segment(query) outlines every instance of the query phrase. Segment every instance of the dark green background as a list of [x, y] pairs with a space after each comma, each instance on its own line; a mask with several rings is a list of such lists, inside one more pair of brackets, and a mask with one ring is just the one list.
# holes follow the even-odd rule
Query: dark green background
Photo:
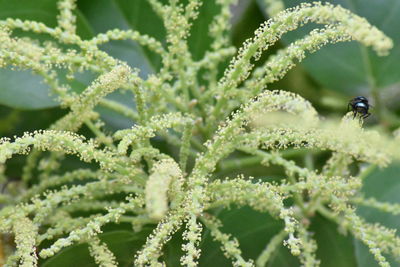
[[[395, 115], [399, 112], [400, 89], [398, 83], [400, 79], [400, 0], [358, 0], [338, 1], [329, 1], [341, 5], [366, 18], [393, 39], [395, 46], [388, 57], [378, 57], [369, 49], [365, 48], [354, 42], [327, 46], [309, 56], [300, 66], [289, 72], [286, 78], [271, 87], [294, 91], [310, 100], [323, 115], [336, 117], [342, 116], [346, 109], [348, 99], [359, 94], [369, 96], [371, 92], [371, 78], [380, 90], [383, 102], [390, 112]], [[64, 113], [48, 93], [48, 87], [41, 82], [41, 78], [25, 70], [17, 71], [0, 69], [0, 136], [20, 135], [23, 131], [47, 128], [49, 124]], [[88, 39], [97, 34], [113, 28], [133, 29], [152, 36], [164, 43], [165, 33], [161, 21], [153, 12], [145, 0], [79, 0], [77, 9], [78, 33], [82, 38]], [[337, 226], [318, 215], [313, 219], [311, 228], [318, 243], [318, 256], [321, 260], [321, 266], [360, 267], [377, 266], [365, 246], [350, 236], [344, 236], [338, 233]], [[246, 207], [242, 208], [233, 207], [229, 210], [220, 211], [218, 216], [224, 223], [223, 231], [234, 235], [240, 242], [245, 258], [256, 258], [271, 238], [283, 225], [266, 214], [261, 214]], [[16, 1], [0, 0], [0, 20], [8, 17], [41, 21], [52, 28], [56, 25], [56, 0], [20, 0]], [[107, 227], [101, 237], [115, 254], [122, 266], [131, 266], [133, 256], [143, 243], [153, 225], [136, 234], [126, 225], [112, 225]], [[375, 197], [379, 200], [396, 203], [400, 203], [400, 164], [392, 164], [389, 168], [375, 171], [367, 177], [363, 189], [366, 195]], [[158, 71], [161, 59], [131, 41], [117, 41], [100, 47], [113, 56], [126, 61], [133, 67], [140, 68], [142, 77]], [[246, 2], [236, 9], [232, 34], [232, 43], [238, 47], [247, 38], [252, 37], [254, 30], [268, 17], [263, 11], [262, 0]], [[189, 40], [190, 49], [194, 59], [200, 59], [209, 46], [212, 38], [208, 37], [208, 25], [212, 18], [219, 10], [214, 1], [204, 1], [199, 17], [194, 24]], [[43, 266], [95, 266], [85, 245], [81, 244], [65, 249], [51, 259], [42, 262]], [[204, 238], [201, 244], [202, 254], [200, 261], [201, 266], [230, 266], [229, 262], [223, 257], [218, 245], [211, 240], [208, 231], [203, 231]], [[396, 229], [400, 229], [400, 216], [393, 216], [370, 209], [360, 207], [359, 212], [370, 222], [378, 222]], [[178, 234], [165, 248], [165, 260], [169, 266], [178, 266], [181, 241]], [[272, 262], [267, 266], [298, 266], [299, 262], [282, 246], [273, 257]], [[107, 110], [101, 110], [102, 115], [113, 130], [131, 126], [133, 123]], [[291, 41], [302, 36], [317, 25], [303, 27], [295, 32], [285, 35], [283, 40], [272, 48], [272, 52], [283, 47]], [[85, 73], [69, 82], [74, 90], [80, 91], [94, 78], [93, 74]], [[117, 92], [110, 97], [125, 104], [134, 106], [133, 101]], [[293, 6], [303, 1], [287, 0], [287, 6]], [[379, 118], [371, 118], [373, 124], [379, 124]], [[367, 71], [367, 65], [371, 66], [371, 71]], [[43, 40], [48, 37], [40, 36]], [[15, 161], [16, 167], [20, 163]]]

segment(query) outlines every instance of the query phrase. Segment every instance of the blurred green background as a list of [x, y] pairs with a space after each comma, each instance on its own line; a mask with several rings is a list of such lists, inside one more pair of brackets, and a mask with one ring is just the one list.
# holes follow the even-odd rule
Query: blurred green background
[[[354, 42], [329, 45], [314, 54], [308, 55], [306, 60], [288, 73], [284, 79], [270, 87], [296, 92], [310, 101], [322, 116], [339, 118], [346, 113], [348, 100], [357, 95], [367, 96], [374, 106], [366, 123], [366, 128], [378, 128], [387, 133], [400, 126], [400, 0], [337, 0], [328, 2], [340, 5], [365, 18], [393, 39], [395, 45], [388, 57], [377, 57], [374, 52]], [[0, 69], [0, 137], [18, 135], [24, 132], [47, 128], [50, 124], [65, 113], [48, 93], [48, 87], [41, 78], [23, 70]], [[89, 39], [97, 34], [115, 28], [136, 30], [154, 37], [165, 44], [165, 32], [161, 21], [151, 9], [146, 0], [77, 0], [77, 31], [82, 38]], [[321, 260], [321, 266], [361, 267], [377, 265], [365, 246], [348, 235], [340, 234], [336, 225], [316, 214], [311, 226], [318, 244], [318, 256]], [[269, 216], [249, 209], [233, 207], [229, 210], [213, 210], [224, 223], [223, 231], [237, 237], [246, 258], [256, 258], [271, 238], [283, 225]], [[102, 238], [116, 255], [121, 266], [131, 266], [135, 250], [140, 249], [154, 224], [138, 233], [133, 232], [130, 225], [106, 225]], [[57, 8], [55, 0], [0, 0], [0, 19], [16, 18], [40, 21], [51, 27], [56, 27]], [[252, 37], [259, 24], [268, 19], [263, 1], [242, 0], [233, 9], [231, 43], [239, 48], [245, 39]], [[385, 169], [376, 169], [366, 178], [363, 190], [367, 196], [373, 196], [379, 200], [395, 203], [400, 203], [400, 164], [393, 164]], [[144, 79], [149, 74], [158, 72], [161, 60], [132, 41], [114, 41], [100, 47], [110, 54], [141, 70], [140, 74]], [[211, 40], [208, 36], [208, 25], [219, 9], [214, 1], [203, 1], [199, 18], [194, 22], [189, 40], [189, 45], [194, 59], [200, 59], [209, 48]], [[42, 261], [41, 266], [96, 266], [88, 253], [87, 245], [71, 246], [47, 261]], [[201, 246], [202, 252], [200, 266], [230, 266], [206, 229]], [[400, 216], [394, 216], [361, 207], [358, 211], [370, 222], [379, 222], [393, 228], [400, 229]], [[130, 127], [135, 123], [107, 110], [99, 110], [110, 131]], [[165, 246], [165, 262], [170, 266], [179, 266], [181, 240], [178, 232], [175, 238]], [[319, 25], [309, 24], [287, 35], [263, 56], [260, 63], [266, 60], [268, 56]], [[283, 245], [274, 256], [269, 266], [300, 266], [298, 262]], [[95, 76], [90, 73], [83, 73], [71, 81], [65, 81], [77, 92], [82, 91]], [[13, 179], [18, 179], [24, 162], [23, 157], [10, 160], [7, 175]], [[133, 98], [120, 93], [114, 93], [108, 97], [130, 106], [134, 106]], [[323, 152], [312, 153], [315, 168], [320, 167], [330, 154]], [[242, 168], [245, 175], [265, 173], [266, 169], [250, 166]], [[279, 177], [283, 175], [280, 169], [270, 168], [268, 177], [264, 174], [261, 178]], [[42, 41], [47, 40], [47, 36], [27, 34], [17, 31], [16, 35], [33, 37]], [[305, 1], [285, 0], [286, 7], [297, 5]], [[294, 155], [293, 159], [302, 164], [304, 155]], [[355, 172], [360, 168], [355, 164]]]

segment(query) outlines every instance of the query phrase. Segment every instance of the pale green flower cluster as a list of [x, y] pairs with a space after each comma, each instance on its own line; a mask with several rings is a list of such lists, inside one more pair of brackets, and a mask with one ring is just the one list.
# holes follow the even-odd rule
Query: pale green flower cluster
[[265, 12], [271, 17], [275, 16], [277, 14], [285, 9], [285, 6], [282, 0], [265, 0], [261, 2], [265, 5]]
[[[135, 31], [115, 29], [83, 41], [76, 33], [75, 0], [59, 0], [58, 25], [53, 29], [40, 22], [9, 19], [0, 21], [0, 66], [29, 70], [43, 77], [62, 106], [69, 112], [47, 129], [0, 141], [0, 181], [6, 189], [0, 195], [0, 232], [14, 237], [16, 247], [7, 258], [4, 266], [38, 266], [38, 257], [45, 259], [76, 243], [88, 243], [90, 255], [99, 266], [118, 266], [117, 258], [99, 236], [107, 223], [131, 222], [134, 232], [149, 224], [158, 224], [135, 256], [134, 266], [166, 266], [162, 260], [163, 246], [183, 227], [182, 266], [197, 266], [202, 252], [199, 246], [203, 233], [207, 228], [233, 266], [265, 266], [279, 245], [285, 244], [304, 266], [318, 266], [320, 262], [316, 256], [317, 244], [309, 229], [311, 218], [316, 211], [336, 223], [366, 244], [380, 266], [389, 266], [385, 254], [400, 258], [400, 239], [394, 231], [378, 224], [370, 224], [356, 214], [354, 205], [364, 205], [395, 214], [400, 214], [400, 204], [383, 203], [371, 198], [365, 198], [359, 193], [365, 172], [350, 177], [349, 166], [353, 160], [383, 167], [400, 157], [398, 150], [400, 140], [364, 128], [350, 113], [340, 121], [320, 120], [316, 111], [308, 101], [293, 93], [265, 90], [268, 84], [280, 79], [299, 61], [326, 44], [354, 40], [372, 48], [380, 55], [386, 55], [393, 45], [391, 40], [365, 20], [338, 6], [318, 3], [306, 4], [280, 12], [284, 7], [281, 1], [265, 1], [272, 19], [262, 24], [253, 37], [246, 41], [238, 52], [229, 44], [230, 8], [236, 0], [217, 0], [220, 10], [208, 28], [214, 42], [201, 60], [194, 60], [189, 50], [187, 40], [193, 21], [197, 18], [201, 1], [189, 0], [186, 6], [175, 0], [163, 5], [157, 0], [147, 0], [163, 22], [167, 33], [166, 44]], [[265, 240], [265, 248], [256, 259], [245, 259], [235, 236], [221, 231], [223, 225], [211, 212], [216, 208], [223, 209], [232, 206], [248, 206], [282, 221], [284, 226], [271, 240]], [[101, 50], [98, 46], [113, 40], [133, 40], [162, 59], [162, 65], [157, 73], [141, 79], [139, 72]], [[262, 66], [254, 69], [254, 61], [284, 34], [310, 22], [325, 24], [325, 28], [314, 30], [268, 59]], [[280, 166], [285, 170], [286, 178], [273, 184], [240, 174], [235, 178], [225, 177], [224, 172], [237, 170], [247, 163]], [[315, 149], [332, 151], [332, 155], [321, 171], [303, 167], [286, 158], [286, 152], [295, 149]], [[102, 106], [132, 120], [133, 127], [112, 133], [106, 131], [96, 106]], [[4, 174], [8, 160], [18, 154], [28, 155], [19, 190], [15, 190]], [[60, 68], [67, 70], [67, 79], [74, 79], [76, 74], [87, 71], [96, 74], [97, 78], [80, 94], [73, 91], [67, 83], [63, 83], [56, 71]], [[136, 108], [126, 106], [104, 97], [117, 90], [131, 91], [135, 98]], [[84, 162], [97, 164], [97, 168], [80, 168], [60, 173], [66, 155], [74, 155]], [[15, 30], [49, 35], [54, 41], [41, 42], [27, 37], [21, 38], [14, 35]], [[159, 150], [151, 141], [155, 137], [162, 138], [179, 152], [170, 155]], [[89, 138], [76, 134], [85, 125], [94, 137]], [[218, 67], [232, 56], [229, 66], [222, 75]], [[248, 156], [236, 159], [227, 158], [237, 150]], [[110, 200], [114, 194], [124, 195], [123, 200]], [[80, 211], [90, 212], [91, 216], [78, 216]], [[39, 250], [44, 241], [52, 244]]]

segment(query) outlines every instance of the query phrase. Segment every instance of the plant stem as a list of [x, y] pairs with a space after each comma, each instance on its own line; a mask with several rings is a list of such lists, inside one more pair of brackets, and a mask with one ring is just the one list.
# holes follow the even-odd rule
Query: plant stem
[[259, 267], [264, 267], [275, 251], [276, 254], [277, 247], [282, 244], [283, 239], [287, 236], [287, 232], [285, 230], [281, 230], [279, 233], [272, 237], [270, 241], [258, 257], [256, 261], [256, 266]]

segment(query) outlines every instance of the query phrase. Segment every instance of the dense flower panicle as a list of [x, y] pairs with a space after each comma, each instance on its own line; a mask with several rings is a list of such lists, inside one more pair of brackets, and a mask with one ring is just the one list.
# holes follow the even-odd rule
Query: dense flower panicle
[[278, 248], [276, 247], [280, 246], [284, 238], [286, 237], [287, 233], [283, 230], [281, 231], [273, 237], [271, 239], [265, 248], [260, 254], [256, 261], [256, 266], [262, 267], [260, 266], [265, 266], [268, 261], [273, 254], [273, 252]]
[[209, 214], [205, 214], [201, 219], [210, 231], [211, 234], [216, 241], [220, 242], [222, 246], [221, 248], [227, 258], [232, 258], [233, 262], [233, 266], [237, 266], [248, 267], [254, 266], [253, 261], [245, 261], [241, 255], [241, 251], [239, 248], [239, 243], [235, 238], [231, 240], [229, 234], [225, 234], [221, 232], [218, 228], [222, 227], [222, 223], [217, 219]]
[[316, 257], [317, 244], [315, 240], [311, 238], [312, 233], [308, 232], [306, 228], [307, 227], [300, 227], [299, 233], [299, 237], [302, 241], [302, 252], [300, 255], [300, 261], [304, 266], [308, 266], [312, 267], [314, 266], [318, 267], [320, 264], [320, 262]]
[[157, 131], [162, 131], [168, 128], [174, 128], [178, 126], [183, 126], [187, 124], [192, 119], [184, 117], [181, 113], [171, 113], [169, 114], [164, 114], [161, 116], [155, 116], [150, 119], [145, 126], [140, 126], [142, 125], [135, 126], [130, 130], [120, 130], [115, 133], [114, 138], [118, 139], [122, 139], [118, 145], [118, 149], [119, 153], [126, 153], [129, 146], [133, 143], [138, 143], [142, 142], [147, 139], [154, 137]]
[[76, 18], [73, 12], [76, 7], [76, 0], [61, 0], [63, 1], [58, 1], [58, 8], [60, 11], [60, 13], [58, 17], [58, 26], [66, 32], [70, 33], [71, 34], [75, 34], [76, 28]]
[[178, 165], [172, 160], [163, 160], [153, 165], [152, 173], [149, 177], [146, 183], [146, 207], [149, 217], [156, 220], [161, 220], [165, 216], [168, 211], [168, 202], [170, 201], [168, 198], [168, 192], [173, 181], [177, 180], [182, 178], [182, 174], [180, 169]]
[[93, 237], [89, 242], [89, 249], [90, 253], [93, 257], [98, 265], [102, 267], [114, 267], [118, 266], [116, 259], [112, 252], [107, 248], [106, 244], [102, 243], [101, 242], [98, 237]]
[[[379, 135], [377, 132], [370, 131], [366, 132], [358, 127], [353, 127], [345, 122], [339, 125], [321, 124], [318, 126], [321, 128], [303, 128], [303, 125], [293, 124], [292, 127], [283, 127], [272, 129], [266, 127], [244, 135], [239, 138], [243, 145], [257, 147], [262, 143], [261, 147], [267, 149], [283, 149], [292, 146], [297, 148], [301, 147], [325, 149], [342, 153], [353, 157], [356, 159], [368, 162], [382, 166], [385, 166], [394, 159], [399, 159], [399, 155], [397, 152], [397, 142], [392, 142]], [[374, 149], [371, 149], [371, 144], [374, 144]]]
[[182, 265], [187, 266], [194, 267], [192, 266], [197, 266], [201, 250], [195, 246], [198, 246], [200, 242], [202, 233], [202, 225], [196, 222], [197, 219], [195, 215], [192, 215], [190, 219], [189, 219], [187, 223], [185, 232], [183, 234], [183, 239], [188, 242], [182, 245], [182, 250], [187, 253], [183, 256], [182, 256], [180, 260]]
[[212, 50], [220, 52], [221, 47], [226, 47], [230, 46], [229, 41], [229, 36], [227, 36], [229, 32], [230, 24], [230, 20], [232, 15], [230, 11], [231, 5], [237, 4], [238, 0], [218, 0], [217, 3], [221, 6], [221, 10], [219, 14], [215, 16], [213, 21], [210, 26], [210, 34], [214, 39], [212, 46]]
[[263, 50], [267, 50], [268, 46], [277, 41], [279, 36], [283, 35], [284, 33], [295, 29], [300, 25], [304, 24], [310, 21], [325, 24], [332, 24], [339, 23], [348, 28], [348, 32], [352, 32], [355, 39], [368, 45], [373, 46], [375, 50], [381, 54], [385, 54], [393, 45], [392, 41], [382, 34], [379, 30], [372, 26], [365, 20], [355, 15], [340, 7], [336, 7], [329, 4], [319, 4], [321, 3], [311, 4], [307, 3], [295, 8], [286, 10], [266, 23], [255, 32], [255, 37], [247, 41], [241, 49], [226, 74], [221, 85], [223, 91], [232, 87], [248, 76], [248, 73], [251, 68], [250, 59], [253, 57], [257, 58]]
[[138, 252], [135, 261], [135, 266], [144, 266], [149, 263], [155, 264], [160, 256], [162, 247], [171, 237], [177, 230], [182, 224], [182, 218], [183, 216], [182, 211], [173, 211], [166, 216], [157, 226], [157, 227], [150, 236], [147, 237], [146, 243], [143, 247], [141, 251]]
[[63, 129], [76, 132], [85, 120], [89, 120], [93, 117], [92, 112], [93, 108], [99, 103], [102, 98], [121, 87], [127, 82], [128, 76], [130, 73], [130, 68], [125, 65], [115, 67], [112, 71], [101, 76], [95, 81], [76, 99], [70, 104], [71, 112], [69, 113], [54, 124], [53, 124], [52, 128], [58, 130]]
[[[193, 23], [201, 13], [201, 0], [189, 0], [186, 5], [177, 0], [171, 0], [164, 4], [157, 0], [147, 0], [164, 25], [167, 39], [161, 41], [137, 31], [113, 29], [84, 41], [76, 32], [76, 0], [58, 0], [57, 27], [52, 28], [40, 22], [10, 18], [0, 21], [0, 67], [27, 70], [41, 76], [49, 86], [52, 94], [68, 112], [46, 130], [41, 130], [18, 137], [0, 139], [0, 182], [1, 188], [0, 233], [11, 234], [15, 241], [15, 250], [7, 254], [6, 266], [38, 266], [38, 257], [46, 259], [77, 243], [88, 243], [90, 256], [100, 266], [118, 266], [118, 253], [114, 254], [100, 236], [107, 224], [130, 223], [135, 231], [157, 224], [141, 249], [135, 253], [134, 266], [166, 266], [163, 246], [182, 228], [183, 237], [181, 265], [197, 266], [200, 260], [203, 234], [209, 232], [233, 266], [266, 266], [282, 243], [306, 266], [318, 266], [320, 262], [316, 255], [317, 243], [309, 228], [313, 215], [317, 212], [331, 220], [365, 244], [380, 266], [390, 266], [385, 256], [392, 255], [400, 259], [400, 239], [393, 230], [379, 224], [370, 224], [356, 214], [353, 205], [362, 205], [394, 214], [400, 214], [400, 204], [383, 202], [360, 195], [364, 174], [351, 172], [351, 163], [385, 166], [398, 159], [399, 135], [392, 137], [365, 128], [349, 112], [340, 122], [333, 119], [321, 119], [310, 103], [299, 95], [281, 90], [267, 91], [266, 86], [280, 79], [309, 53], [315, 52], [327, 44], [354, 40], [371, 47], [380, 55], [385, 55], [393, 45], [392, 41], [364, 19], [340, 7], [329, 4], [309, 3], [285, 10], [282, 0], [264, 0], [266, 11], [270, 17], [238, 51], [230, 44], [231, 8], [238, 0], [217, 0], [218, 11], [208, 27], [213, 40], [208, 51], [198, 60], [193, 57], [187, 40]], [[225, 233], [215, 210], [247, 206], [259, 212], [267, 213], [283, 223], [280, 232], [265, 242], [265, 247], [256, 259], [246, 259], [237, 239], [230, 233]], [[100, 50], [100, 46], [114, 40], [133, 40], [161, 59], [161, 67], [144, 79], [136, 69]], [[310, 22], [326, 24], [279, 51], [253, 71], [254, 62], [284, 34]], [[320, 170], [286, 158], [294, 151], [325, 151], [333, 152]], [[255, 164], [263, 168], [273, 165], [283, 169], [284, 178], [272, 183], [246, 176], [242, 167]], [[131, 120], [133, 127], [111, 133], [105, 128], [97, 106], [111, 110]], [[8, 160], [18, 154], [28, 155], [20, 183], [8, 181], [7, 172]], [[84, 72], [94, 73], [97, 78], [80, 93], [75, 92], [67, 82]], [[105, 97], [117, 90], [129, 91], [134, 95], [135, 107], [126, 106]], [[63, 172], [66, 155], [77, 156], [83, 163], [97, 163]], [[53, 41], [44, 42], [14, 34], [16, 30], [48, 35]], [[222, 75], [219, 70], [223, 63], [233, 55], [229, 66]], [[82, 129], [89, 131], [91, 138], [76, 134]], [[237, 172], [242, 173], [234, 178], [225, 177]]]
[[361, 198], [362, 197], [358, 198], [352, 199], [353, 203], [356, 203], [360, 205], [370, 207], [390, 213], [394, 215], [399, 215], [400, 213], [400, 204], [383, 202], [380, 202], [373, 198], [367, 198], [369, 199]]
[[[361, 18], [338, 6], [336, 7], [329, 4], [322, 4], [318, 2], [312, 4], [306, 3], [294, 8], [283, 11], [273, 18], [263, 24], [255, 33], [255, 37], [248, 39], [240, 49], [237, 56], [231, 62], [219, 84], [213, 91], [211, 95], [218, 94], [219, 99], [212, 112], [211, 123], [217, 118], [226, 106], [226, 98], [227, 92], [235, 88], [250, 75], [253, 66], [252, 59], [258, 60], [262, 54], [268, 47], [272, 45], [285, 33], [291, 31], [304, 24], [310, 22], [332, 25], [339, 24], [347, 29], [345, 37], [346, 40], [349, 33], [353, 39], [357, 40], [367, 46], [372, 46], [379, 55], [386, 55], [393, 46], [393, 42], [376, 28], [370, 25], [365, 19]], [[335, 39], [341, 39], [338, 35]], [[306, 47], [303, 51], [307, 51]]]
[[[14, 216], [13, 232], [15, 233], [15, 240], [17, 249], [16, 254], [16, 258], [11, 258], [19, 260], [19, 266], [28, 267], [37, 265], [36, 244], [37, 226], [32, 223], [32, 221], [27, 218], [20, 215]], [[6, 266], [12, 264], [7, 261]]]
[[142, 205], [142, 201], [139, 199], [129, 199], [128, 203], [122, 203], [116, 208], [109, 209], [107, 214], [96, 217], [90, 221], [83, 227], [70, 232], [68, 237], [58, 239], [50, 248], [44, 249], [40, 252], [40, 256], [44, 258], [52, 256], [63, 248], [68, 246], [78, 241], [87, 239], [97, 235], [97, 234], [102, 232], [101, 228], [103, 225], [112, 221], [118, 222], [121, 215], [125, 213], [128, 208], [133, 205]]
[[311, 53], [319, 49], [324, 45], [331, 43], [350, 41], [354, 39], [353, 35], [349, 33], [347, 28], [343, 26], [334, 26], [328, 25], [323, 29], [316, 29], [312, 31], [304, 38], [296, 41], [283, 50], [278, 51], [278, 53], [269, 58], [262, 67], [257, 68], [252, 74], [251, 78], [245, 82], [245, 89], [250, 91], [252, 96], [259, 94], [267, 85], [280, 79], [292, 68], [296, 65], [294, 61], [301, 62], [305, 57], [307, 52]]
[[162, 44], [155, 39], [151, 37], [146, 35], [142, 35], [136, 31], [128, 30], [124, 31], [119, 29], [113, 29], [115, 30], [110, 30], [105, 33], [101, 33], [94, 37], [91, 41], [94, 45], [100, 45], [108, 42], [112, 40], [132, 40], [136, 41], [143, 46], [145, 46], [161, 56], [165, 55], [165, 50]]

